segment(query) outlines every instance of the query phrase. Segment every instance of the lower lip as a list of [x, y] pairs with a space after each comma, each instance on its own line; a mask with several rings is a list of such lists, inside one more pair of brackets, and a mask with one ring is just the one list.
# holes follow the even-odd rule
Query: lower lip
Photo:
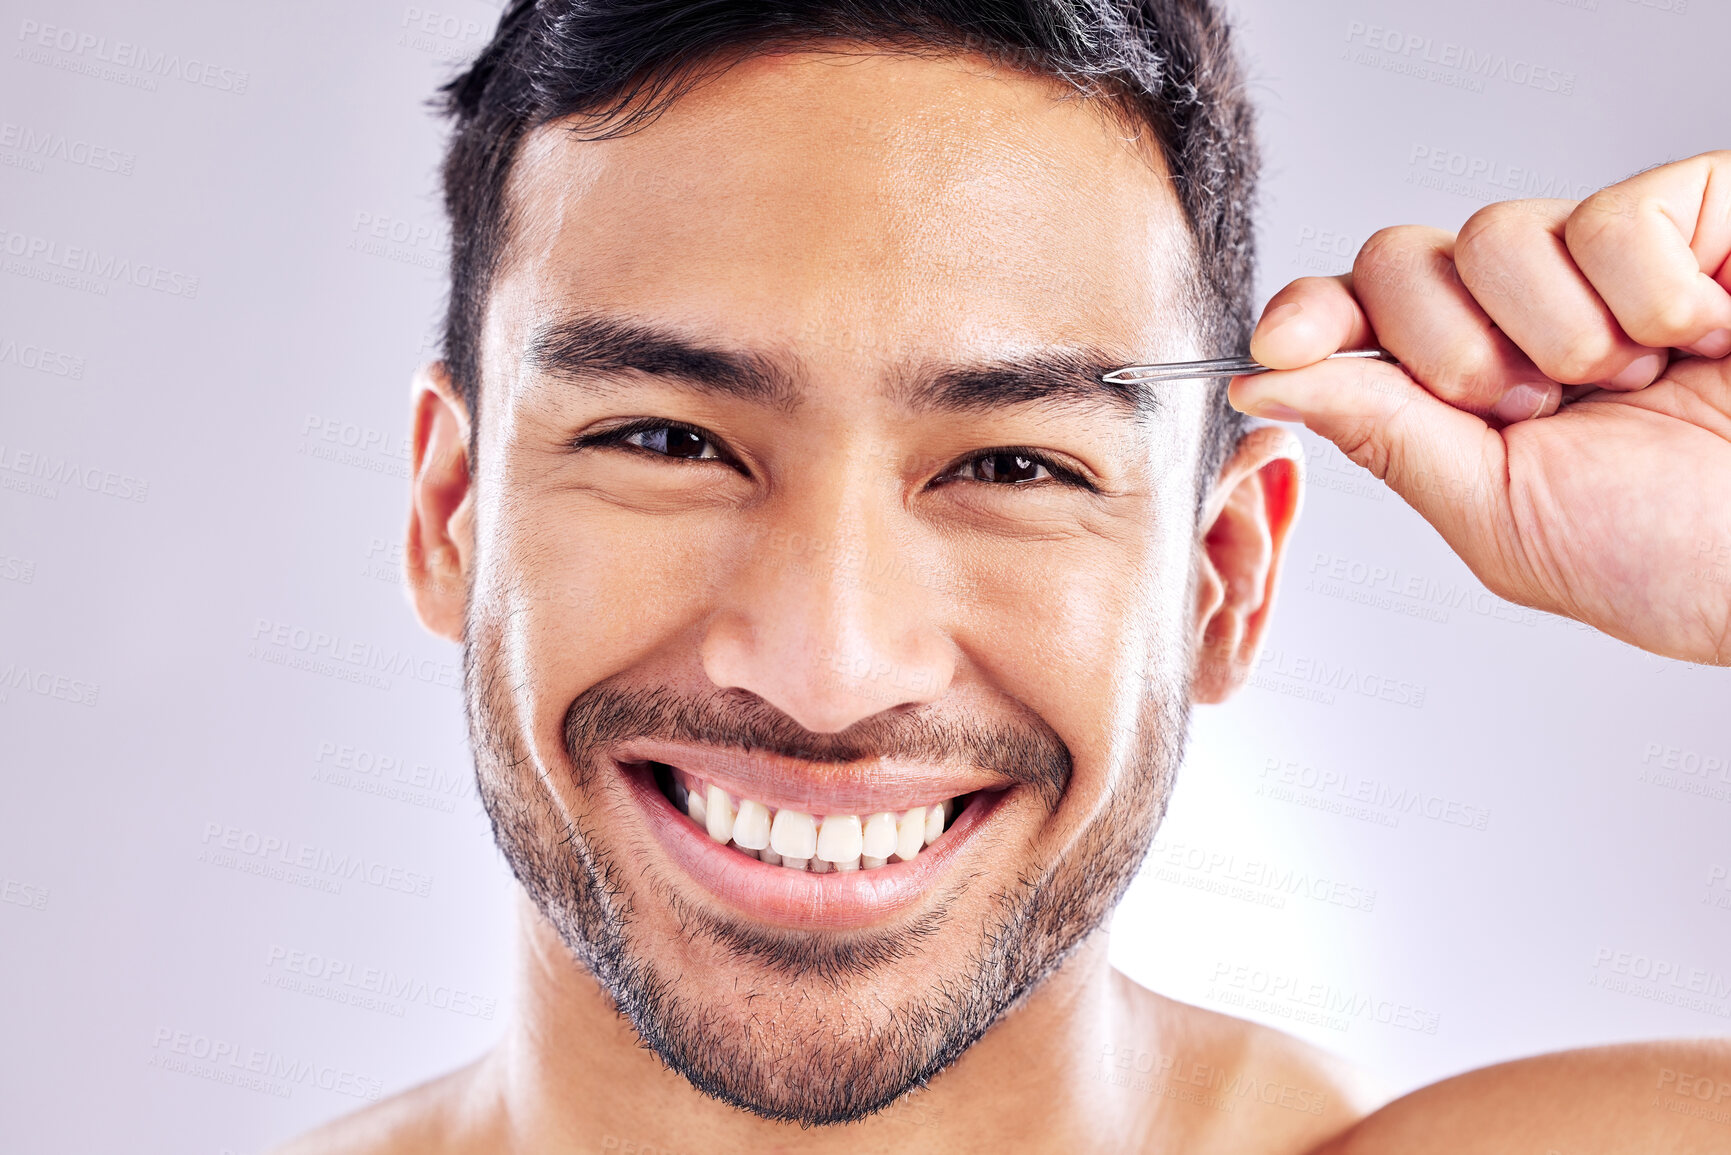
[[656, 785], [647, 764], [615, 763], [647, 818], [649, 828], [674, 861], [715, 897], [754, 919], [805, 929], [845, 929], [867, 926], [891, 918], [917, 903], [932, 887], [937, 879], [965, 850], [973, 834], [994, 814], [1009, 791], [977, 793], [941, 836], [910, 861], [855, 871], [816, 873], [767, 864], [719, 844], [677, 810]]

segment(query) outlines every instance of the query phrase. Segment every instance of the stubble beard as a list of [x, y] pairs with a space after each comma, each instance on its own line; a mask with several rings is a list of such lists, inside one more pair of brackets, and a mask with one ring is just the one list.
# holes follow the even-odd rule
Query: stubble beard
[[[1190, 695], [1187, 677], [1144, 697], [1129, 771], [1063, 858], [1027, 862], [1013, 879], [996, 879], [982, 926], [959, 960], [945, 965], [925, 948], [942, 945], [953, 959], [956, 935], [968, 933], [953, 909], [963, 887], [984, 884], [983, 873], [962, 880], [913, 921], [890, 931], [795, 933], [718, 915], [682, 899], [651, 873], [608, 852], [603, 832], [581, 814], [569, 818], [546, 794], [502, 690], [497, 640], [471, 622], [465, 649], [465, 693], [479, 788], [498, 845], [520, 884], [649, 1049], [699, 1091], [763, 1118], [810, 1126], [849, 1123], [879, 1111], [942, 1072], [1053, 972], [1108, 916], [1132, 880], [1161, 821], [1184, 744]], [[1036, 766], [1031, 784], [1054, 807], [1068, 782], [1071, 757], [1059, 738], [1035, 718], [967, 727], [904, 714], [888, 725], [871, 718], [838, 735], [812, 735], [757, 699], [733, 690], [704, 700], [674, 700], [662, 691], [631, 691], [603, 683], [580, 694], [566, 714], [567, 763], [547, 770], [570, 775], [579, 798], [594, 780], [600, 746], [630, 737], [693, 738], [838, 762], [880, 751], [968, 754]], [[737, 979], [725, 1005], [695, 998], [638, 932], [634, 903], [663, 902], [690, 942]]]

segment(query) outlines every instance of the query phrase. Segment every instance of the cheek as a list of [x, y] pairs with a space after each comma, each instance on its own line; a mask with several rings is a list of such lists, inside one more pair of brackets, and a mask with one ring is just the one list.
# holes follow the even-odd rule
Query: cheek
[[493, 524], [490, 553], [477, 584], [477, 607], [497, 631], [520, 717], [531, 720], [538, 746], [547, 750], [563, 743], [562, 724], [571, 702], [584, 691], [619, 673], [652, 665], [676, 666], [696, 652], [699, 630], [729, 567], [727, 557], [718, 552], [714, 521], [698, 518], [648, 518], [572, 495], [536, 494], [521, 486]]
[[1036, 713], [1068, 746], [1076, 763], [1072, 793], [1095, 793], [1123, 764], [1149, 695], [1177, 692], [1176, 675], [1182, 666], [1184, 568], [1170, 561], [1156, 564], [1162, 553], [1188, 557], [1184, 545], [1145, 540], [1089, 543], [1091, 548], [1026, 550], [1013, 563], [995, 567], [995, 577], [974, 581], [963, 601], [961, 646], [986, 679]]

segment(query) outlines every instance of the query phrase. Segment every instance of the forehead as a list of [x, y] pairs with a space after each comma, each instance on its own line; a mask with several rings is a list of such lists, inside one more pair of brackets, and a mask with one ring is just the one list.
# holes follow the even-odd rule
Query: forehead
[[635, 133], [604, 141], [581, 141], [561, 122], [541, 127], [524, 139], [508, 191], [511, 233], [490, 303], [486, 328], [487, 360], [521, 350], [533, 325], [579, 310], [649, 318], [746, 347], [791, 349], [807, 364], [945, 362], [1073, 344], [1122, 349], [1127, 359], [1197, 356], [1189, 307], [1191, 242], [1154, 139], [1057, 81], [1016, 72], [967, 56], [920, 57], [864, 49], [751, 56], [697, 87]]

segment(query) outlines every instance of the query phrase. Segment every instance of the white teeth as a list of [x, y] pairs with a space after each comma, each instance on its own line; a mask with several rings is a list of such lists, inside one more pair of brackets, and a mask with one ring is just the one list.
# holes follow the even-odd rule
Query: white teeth
[[766, 805], [751, 799], [742, 799], [739, 804], [732, 833], [733, 840], [747, 849], [760, 850], [770, 847], [771, 815]]
[[873, 812], [868, 815], [830, 814], [819, 819], [808, 813], [788, 809], [774, 810], [764, 803], [744, 797], [737, 802], [725, 790], [675, 770], [670, 793], [677, 805], [714, 841], [767, 864], [816, 873], [876, 869], [896, 861], [910, 861], [941, 835], [958, 809], [954, 799], [897, 812]]
[[733, 804], [728, 794], [712, 784], [706, 787], [707, 832], [714, 841], [724, 844], [731, 838], [735, 819]]
[[818, 832], [816, 848], [816, 857], [821, 860], [837, 864], [857, 859], [861, 856], [863, 837], [860, 817], [851, 815], [833, 815], [825, 817]]
[[894, 852], [898, 841], [895, 815], [887, 812], [879, 812], [870, 816], [864, 823], [862, 841], [862, 855], [886, 860]]
[[915, 858], [924, 844], [926, 808], [920, 807], [904, 812], [898, 822], [898, 835], [895, 854], [904, 861]]
[[811, 815], [786, 809], [776, 811], [770, 831], [770, 847], [785, 859], [811, 859], [816, 854], [817, 834], [815, 821]]

